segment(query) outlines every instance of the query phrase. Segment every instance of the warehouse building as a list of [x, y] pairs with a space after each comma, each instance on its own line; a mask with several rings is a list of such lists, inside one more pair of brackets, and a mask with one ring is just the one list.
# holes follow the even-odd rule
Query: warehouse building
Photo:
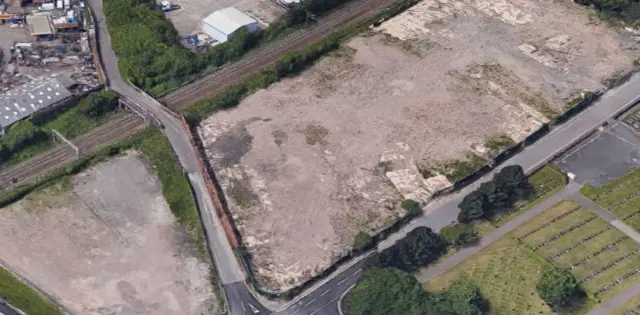
[[56, 33], [51, 15], [46, 15], [31, 15], [27, 16], [26, 20], [29, 34], [39, 39], [53, 39], [54, 34]]
[[53, 78], [37, 79], [27, 83], [17, 88], [8, 91], [0, 95], [0, 135], [4, 135], [9, 126], [38, 112], [55, 107], [74, 95], [68, 90], [68, 85], [72, 83], [64, 78], [51, 77]]
[[215, 12], [203, 19], [203, 32], [212, 38], [221, 43], [225, 42], [233, 38], [233, 37], [238, 31], [244, 27], [250, 32], [258, 31], [258, 22], [254, 19], [233, 7], [229, 7]]

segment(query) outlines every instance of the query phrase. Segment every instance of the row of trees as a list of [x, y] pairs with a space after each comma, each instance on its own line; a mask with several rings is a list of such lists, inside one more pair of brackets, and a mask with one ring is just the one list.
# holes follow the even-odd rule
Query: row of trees
[[465, 223], [478, 219], [486, 219], [498, 213], [511, 210], [515, 202], [530, 195], [533, 191], [521, 166], [517, 165], [511, 165], [503, 168], [495, 174], [492, 180], [488, 182], [482, 183], [480, 187], [467, 195], [459, 205], [460, 211], [458, 217], [458, 221]]
[[469, 281], [459, 281], [454, 283], [446, 290], [442, 292], [432, 293], [424, 291], [417, 280], [409, 273], [393, 268], [372, 267], [365, 270], [363, 277], [349, 293], [346, 299], [346, 306], [350, 315], [470, 315], [481, 314], [486, 304], [478, 288]]

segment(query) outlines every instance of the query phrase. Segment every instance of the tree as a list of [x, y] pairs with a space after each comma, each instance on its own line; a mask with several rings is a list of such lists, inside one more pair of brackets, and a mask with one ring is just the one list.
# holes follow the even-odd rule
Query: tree
[[461, 223], [458, 224], [447, 226], [440, 230], [440, 235], [449, 245], [456, 246], [465, 246], [475, 244], [479, 239], [478, 233], [473, 225]]
[[482, 310], [484, 307], [485, 301], [479, 290], [474, 284], [469, 281], [460, 280], [455, 282], [447, 289], [446, 293], [447, 297], [450, 302], [451, 311], [455, 314], [462, 315], [472, 315], [483, 314]]
[[421, 287], [417, 280], [410, 274], [393, 268], [383, 268], [373, 267], [365, 270], [363, 277], [359, 280], [357, 284], [348, 294], [346, 298], [346, 306], [350, 315], [422, 315], [421, 306], [425, 298], [426, 292]]
[[496, 174], [494, 176], [493, 182], [497, 183], [501, 187], [507, 192], [510, 198], [509, 199], [513, 201], [517, 200], [525, 196], [529, 193], [531, 189], [524, 171], [520, 165], [511, 165], [503, 168]]
[[483, 191], [475, 190], [464, 197], [463, 201], [459, 204], [460, 212], [458, 216], [458, 221], [465, 223], [471, 222], [473, 220], [478, 219], [483, 217], [489, 205], [489, 201], [486, 194]]
[[421, 213], [422, 211], [421, 207], [419, 203], [413, 200], [409, 199], [402, 200], [401, 207], [406, 210], [409, 215], [416, 215]]
[[538, 293], [543, 300], [552, 307], [561, 307], [566, 306], [569, 304], [573, 297], [580, 293], [579, 282], [569, 271], [561, 268], [551, 267], [543, 272], [536, 286]]
[[353, 246], [354, 250], [361, 250], [367, 248], [370, 244], [371, 246], [372, 238], [368, 233], [362, 231], [360, 231], [355, 237]]
[[406, 271], [411, 272], [415, 271], [419, 268], [432, 262], [439, 258], [446, 250], [447, 243], [436, 233], [427, 227], [421, 226], [408, 233], [406, 237], [400, 240], [390, 247], [382, 251], [378, 257], [378, 265], [385, 267], [391, 266]]

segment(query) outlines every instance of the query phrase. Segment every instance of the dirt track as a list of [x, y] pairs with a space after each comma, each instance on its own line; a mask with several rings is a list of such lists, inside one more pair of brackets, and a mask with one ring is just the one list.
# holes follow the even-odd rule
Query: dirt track
[[315, 25], [297, 32], [281, 40], [249, 53], [241, 60], [225, 67], [214, 73], [183, 87], [177, 89], [158, 100], [172, 110], [179, 111], [198, 101], [208, 98], [223, 90], [228, 88], [240, 82], [246, 78], [273, 65], [281, 56], [306, 46], [323, 38], [328, 35], [337, 28], [360, 21], [375, 14], [382, 8], [391, 4], [392, 0], [355, 0], [342, 9], [335, 12]]

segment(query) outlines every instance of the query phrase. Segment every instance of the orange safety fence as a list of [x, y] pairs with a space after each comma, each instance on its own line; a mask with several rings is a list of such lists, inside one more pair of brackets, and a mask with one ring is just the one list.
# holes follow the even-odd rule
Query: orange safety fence
[[238, 248], [239, 242], [227, 214], [222, 205], [215, 185], [204, 165], [202, 157], [194, 142], [192, 132], [183, 116], [180, 116], [180, 120], [184, 129], [185, 129], [189, 138], [191, 145], [195, 152], [201, 172], [202, 172], [209, 194], [216, 209], [216, 214], [220, 219], [226, 235], [233, 248]]

